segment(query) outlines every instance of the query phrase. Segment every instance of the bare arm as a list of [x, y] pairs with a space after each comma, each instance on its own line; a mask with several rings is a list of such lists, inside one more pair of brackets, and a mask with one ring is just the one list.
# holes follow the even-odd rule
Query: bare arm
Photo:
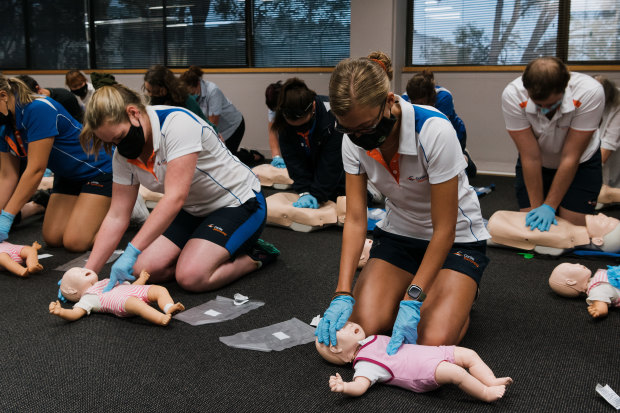
[[612, 150], [601, 148], [602, 163], [604, 164], [608, 159], [613, 152]]
[[366, 378], [361, 376], [356, 377], [353, 382], [344, 382], [341, 376], [337, 372], [335, 376], [331, 376], [329, 382], [330, 388], [332, 392], [342, 393], [351, 396], [359, 396], [364, 394], [368, 389], [371, 385], [371, 381]]
[[134, 285], [145, 285], [149, 278], [150, 278], [150, 274], [147, 271], [143, 270], [140, 273], [139, 277], [131, 284]]
[[343, 232], [342, 247], [340, 263], [339, 279], [336, 291], [351, 291], [353, 280], [363, 248], [366, 236], [367, 228], [367, 220], [366, 175], [353, 175], [346, 173], [346, 214]]
[[147, 247], [168, 228], [182, 207], [189, 193], [198, 157], [198, 153], [192, 153], [172, 160], [168, 164], [164, 186], [164, 194], [139, 231], [130, 243], [142, 252]]
[[3, 209], [15, 216], [29, 200], [36, 191], [40, 183], [45, 171], [53, 144], [55, 138], [51, 137], [33, 142], [28, 145], [28, 156], [26, 169], [19, 179], [15, 189]]
[[103, 221], [95, 240], [93, 248], [85, 267], [99, 273], [104, 265], [115, 249], [120, 241], [129, 224], [132, 210], [139, 190], [139, 185], [130, 186], [113, 183], [112, 192], [112, 198], [110, 208]]
[[8, 201], [11, 197], [16, 187], [19, 180], [19, 158], [7, 152], [2, 152], [0, 155], [0, 209], [4, 209]]
[[562, 155], [560, 164], [554, 177], [550, 189], [544, 202], [557, 210], [568, 189], [574, 178], [579, 165], [579, 161], [581, 156], [588, 145], [594, 131], [578, 131], [573, 129], [569, 129], [567, 136], [562, 149]]
[[210, 115], [209, 117], [208, 115], [208, 119], [214, 126], [215, 124], [216, 128], [219, 122], [220, 115]]
[[268, 130], [269, 144], [271, 152], [272, 158], [276, 156], [281, 156], [280, 148], [278, 138], [278, 134], [273, 128], [272, 130], [273, 124], [273, 122], [269, 122], [268, 125]]
[[[412, 284], [416, 284], [426, 291], [430, 288], [436, 275], [440, 270], [455, 239], [456, 225], [458, 206], [458, 175], [445, 182], [431, 185], [431, 217], [433, 228], [433, 234], [419, 268], [412, 281]], [[409, 295], [405, 294], [404, 299], [409, 299]]]
[[73, 321], [77, 320], [81, 318], [88, 313], [85, 310], [81, 308], [63, 309], [59, 301], [51, 302], [49, 306], [49, 310], [50, 314], [56, 315], [68, 321]]
[[[520, 156], [524, 180], [530, 202], [530, 207], [535, 208], [543, 204], [544, 200], [544, 196], [542, 178], [542, 161], [540, 148], [531, 128], [518, 131], [508, 131], [516, 146]], [[557, 206], [550, 205], [555, 208]]]

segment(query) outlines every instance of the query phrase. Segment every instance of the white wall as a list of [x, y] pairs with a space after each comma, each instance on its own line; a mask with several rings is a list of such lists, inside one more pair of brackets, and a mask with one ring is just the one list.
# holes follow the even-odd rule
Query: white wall
[[[517, 152], [505, 129], [500, 104], [501, 91], [510, 81], [519, 76], [520, 72], [435, 72], [436, 82], [453, 92], [456, 110], [465, 123], [468, 131], [468, 147], [481, 172], [513, 174]], [[405, 62], [406, 0], [351, 0], [351, 57], [365, 56], [372, 50], [383, 50], [392, 56], [394, 67], [393, 87], [396, 93], [403, 93], [408, 79], [414, 74], [401, 72]], [[215, 82], [243, 114], [246, 122], [246, 132], [240, 147], [256, 149], [270, 157], [267, 137], [267, 111], [264, 101], [264, 90], [269, 83], [295, 76], [304, 79], [309, 86], [319, 94], [327, 94], [330, 74], [327, 69], [325, 73], [228, 73], [206, 74], [205, 79]], [[143, 75], [135, 74], [116, 74], [116, 80], [136, 90], [141, 91]], [[64, 75], [44, 75], [34, 74], [35, 79], [45, 87], [64, 87]], [[603, 73], [620, 85], [620, 71]]]

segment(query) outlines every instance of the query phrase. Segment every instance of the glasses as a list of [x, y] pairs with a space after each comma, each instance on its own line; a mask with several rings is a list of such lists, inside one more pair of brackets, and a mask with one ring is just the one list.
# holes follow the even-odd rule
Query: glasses
[[375, 122], [372, 126], [357, 128], [359, 129], [351, 129], [344, 127], [336, 120], [335, 130], [341, 133], [349, 135], [362, 134], [368, 134], [374, 132], [377, 127], [382, 119], [387, 99], [382, 103], [382, 104], [378, 115]]
[[312, 107], [313, 102], [312, 100], [304, 110], [300, 112], [290, 109], [282, 109], [283, 116], [287, 119], [295, 121], [300, 119], [304, 117], [308, 114]]

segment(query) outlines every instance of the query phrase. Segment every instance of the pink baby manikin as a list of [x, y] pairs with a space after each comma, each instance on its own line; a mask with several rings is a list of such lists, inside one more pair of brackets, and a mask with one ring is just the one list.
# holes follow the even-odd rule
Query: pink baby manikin
[[16, 245], [5, 241], [0, 243], [0, 267], [12, 273], [21, 277], [25, 277], [31, 274], [37, 273], [42, 271], [43, 267], [38, 260], [38, 250], [42, 247], [39, 243], [35, 241], [32, 246]]

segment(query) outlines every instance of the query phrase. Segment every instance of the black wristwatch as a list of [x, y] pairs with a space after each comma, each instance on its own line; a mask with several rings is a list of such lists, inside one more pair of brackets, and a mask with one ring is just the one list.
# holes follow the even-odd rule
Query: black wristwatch
[[417, 286], [419, 285], [411, 284], [407, 290], [407, 295], [413, 300], [417, 301], [422, 302], [425, 300], [426, 296], [421, 287]]

